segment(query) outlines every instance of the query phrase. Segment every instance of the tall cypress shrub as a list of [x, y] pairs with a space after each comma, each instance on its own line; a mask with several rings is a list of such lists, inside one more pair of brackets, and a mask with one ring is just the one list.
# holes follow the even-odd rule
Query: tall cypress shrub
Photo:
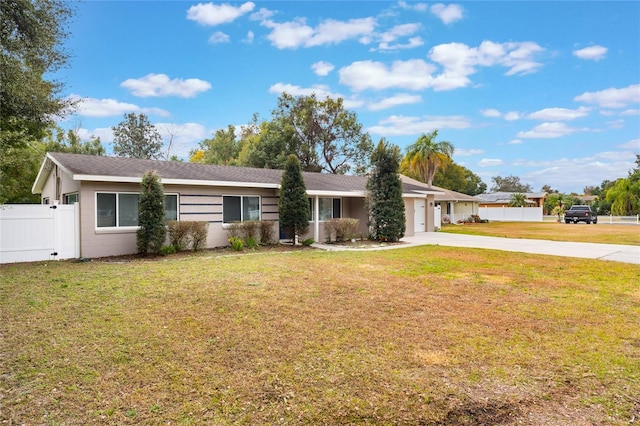
[[367, 183], [368, 195], [367, 203], [369, 214], [369, 226], [372, 237], [379, 241], [397, 241], [404, 236], [406, 227], [404, 203], [402, 197], [402, 183], [398, 172], [401, 159], [400, 148], [395, 145], [391, 145], [382, 139], [372, 154], [371, 161], [373, 168]]
[[284, 171], [282, 176], [279, 200], [279, 218], [280, 224], [284, 231], [286, 236], [295, 241], [295, 237], [306, 233], [309, 227], [309, 204], [299, 159], [295, 155], [291, 154], [286, 159]]
[[143, 254], [154, 253], [158, 253], [164, 244], [166, 236], [165, 217], [165, 199], [162, 185], [158, 174], [154, 171], [149, 171], [144, 174], [141, 184], [141, 192], [139, 197], [138, 220], [139, 228], [137, 232], [137, 241], [138, 253]]

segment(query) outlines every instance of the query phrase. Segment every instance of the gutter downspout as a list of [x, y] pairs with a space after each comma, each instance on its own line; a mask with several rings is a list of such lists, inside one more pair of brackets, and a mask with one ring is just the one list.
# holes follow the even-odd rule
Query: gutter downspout
[[317, 194], [314, 198], [314, 207], [315, 205], [314, 212], [314, 240], [315, 242], [319, 242], [319, 197]]

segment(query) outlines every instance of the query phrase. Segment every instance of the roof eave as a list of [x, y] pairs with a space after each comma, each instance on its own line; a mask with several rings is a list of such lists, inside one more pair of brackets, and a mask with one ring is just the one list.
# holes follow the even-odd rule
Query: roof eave
[[356, 191], [358, 190], [350, 191], [342, 191], [320, 190], [306, 190], [307, 194], [311, 196], [326, 196], [349, 197], [366, 197], [366, 191]]
[[72, 173], [58, 161], [49, 153], [47, 153], [42, 163], [33, 185], [31, 190], [32, 194], [41, 194], [45, 183], [53, 167], [46, 167], [54, 164], [61, 169], [66, 173], [72, 175]]
[[[260, 183], [252, 182], [220, 181], [165, 178], [161, 178], [161, 183], [164, 185], [184, 185], [207, 186], [240, 187], [267, 188], [268, 189], [279, 189], [280, 185], [279, 184], [259, 182]], [[74, 175], [72, 179], [80, 181], [111, 182], [140, 183], [143, 177], [110, 176], [97, 175]]]

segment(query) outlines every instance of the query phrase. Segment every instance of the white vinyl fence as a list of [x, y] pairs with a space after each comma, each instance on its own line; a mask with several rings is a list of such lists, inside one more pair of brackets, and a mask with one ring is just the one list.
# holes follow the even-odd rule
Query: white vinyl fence
[[543, 222], [543, 207], [479, 207], [478, 215], [483, 219], [491, 221], [520, 222]]
[[[598, 224], [619, 224], [640, 225], [640, 215], [630, 216], [624, 216], [602, 215], [598, 215]], [[546, 222], [558, 222], [558, 215], [545, 215], [543, 219]], [[560, 221], [564, 221], [564, 217], [562, 217]]]
[[66, 259], [79, 257], [79, 208], [77, 203], [73, 205], [0, 205], [0, 264], [8, 263]]

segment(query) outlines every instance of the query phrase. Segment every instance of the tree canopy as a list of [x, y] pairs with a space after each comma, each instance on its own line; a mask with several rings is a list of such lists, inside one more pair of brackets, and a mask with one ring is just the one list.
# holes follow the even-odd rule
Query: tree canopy
[[105, 150], [99, 139], [94, 137], [87, 141], [82, 141], [76, 132], [72, 130], [65, 131], [57, 126], [45, 130], [43, 139], [35, 141], [30, 141], [23, 146], [6, 146], [0, 159], [0, 176], [2, 176], [0, 188], [0, 204], [7, 203], [39, 203], [39, 196], [31, 193], [31, 189], [46, 153], [51, 152], [61, 152], [94, 155], [105, 155]]
[[138, 222], [139, 228], [136, 233], [137, 239], [137, 246], [139, 254], [158, 253], [165, 241], [166, 236], [165, 215], [165, 199], [160, 177], [155, 171], [151, 170], [143, 175], [141, 183], [141, 191], [139, 196], [138, 217]]
[[160, 159], [163, 157], [162, 150], [162, 139], [158, 131], [145, 114], [128, 113], [124, 115], [124, 120], [116, 126], [112, 127], [114, 137], [113, 140], [113, 151], [116, 156], [144, 159]]
[[472, 196], [486, 192], [487, 186], [480, 177], [469, 169], [450, 160], [450, 161], [437, 170], [433, 180], [433, 185]]
[[67, 63], [68, 57], [62, 46], [68, 35], [66, 25], [73, 12], [68, 1], [57, 0], [12, 0], [0, 2], [0, 103], [2, 110], [0, 117], [0, 155], [6, 155], [5, 149], [24, 146], [28, 141], [39, 140], [47, 128], [54, 124], [55, 120], [70, 112], [74, 102], [60, 96], [64, 87], [61, 82], [51, 79], [51, 75]]
[[291, 126], [293, 140], [304, 171], [322, 171], [335, 174], [342, 174], [352, 171], [362, 173], [368, 168], [369, 157], [374, 146], [368, 134], [364, 133], [355, 113], [345, 110], [341, 97], [335, 100], [328, 97], [324, 100], [318, 100], [315, 94], [295, 97], [284, 92], [278, 99], [278, 106], [273, 112], [273, 117], [276, 122], [282, 123], [283, 127]]
[[451, 162], [451, 157], [454, 151], [454, 147], [452, 143], [447, 141], [436, 141], [438, 134], [437, 129], [430, 133], [422, 134], [415, 143], [407, 147], [407, 153], [402, 163], [401, 169], [403, 173], [412, 173], [421, 181], [427, 183], [427, 185], [432, 186], [435, 175], [438, 169]]
[[490, 189], [491, 192], [510, 192], [525, 193], [532, 192], [532, 188], [531, 185], [521, 183], [519, 176], [510, 175], [505, 177], [498, 176], [492, 177], [493, 186]]
[[239, 135], [234, 126], [229, 126], [227, 131], [219, 130], [212, 139], [207, 139], [200, 143], [199, 149], [191, 152], [192, 161], [214, 164], [228, 164], [252, 167], [283, 169], [288, 155], [293, 154], [299, 159], [303, 171], [322, 172], [338, 174], [350, 173], [363, 174], [369, 169], [369, 159], [373, 146], [370, 137], [362, 128], [355, 113], [349, 111], [344, 108], [342, 99], [331, 99], [319, 100], [315, 95], [295, 97], [284, 93], [279, 97], [277, 107], [273, 110], [271, 120], [259, 123], [255, 114], [251, 123], [242, 127]]
[[285, 233], [291, 239], [306, 233], [309, 226], [309, 204], [304, 181], [299, 160], [295, 155], [291, 154], [287, 158], [281, 180], [281, 184], [278, 209], [279, 213], [279, 222]]
[[378, 144], [371, 157], [372, 170], [367, 183], [368, 194], [367, 205], [369, 213], [369, 226], [372, 237], [380, 241], [397, 241], [403, 237], [406, 229], [404, 203], [402, 196], [402, 182], [398, 172], [401, 158], [399, 147], [390, 144], [383, 139]]

